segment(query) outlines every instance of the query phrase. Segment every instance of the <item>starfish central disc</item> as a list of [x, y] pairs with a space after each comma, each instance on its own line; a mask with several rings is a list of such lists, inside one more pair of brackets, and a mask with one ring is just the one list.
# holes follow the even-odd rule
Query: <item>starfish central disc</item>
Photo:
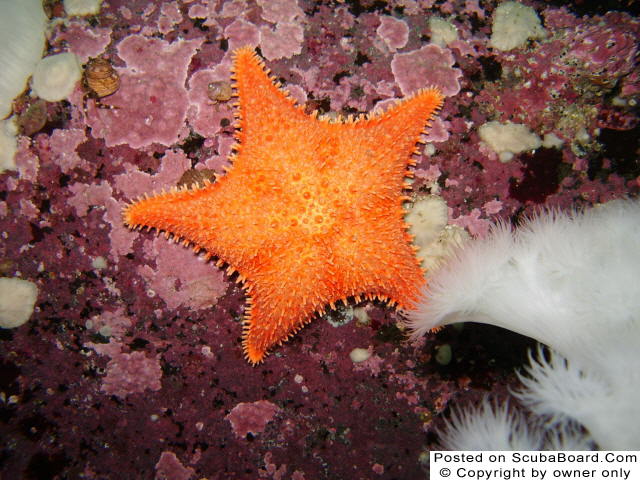
[[144, 226], [168, 232], [212, 256], [229, 265], [229, 271], [237, 271], [248, 296], [243, 333], [243, 345], [246, 358], [253, 364], [261, 362], [270, 349], [295, 333], [318, 313], [349, 297], [379, 298], [407, 308], [415, 302], [424, 277], [404, 221], [402, 208], [407, 168], [413, 165], [416, 144], [428, 121], [441, 106], [442, 96], [437, 89], [423, 90], [398, 103], [386, 112], [333, 122], [306, 114], [269, 76], [262, 62], [252, 49], [244, 47], [235, 52], [233, 77], [238, 98], [236, 144], [230, 171], [216, 181], [198, 188], [178, 189], [134, 202], [124, 209], [124, 222], [133, 229]]

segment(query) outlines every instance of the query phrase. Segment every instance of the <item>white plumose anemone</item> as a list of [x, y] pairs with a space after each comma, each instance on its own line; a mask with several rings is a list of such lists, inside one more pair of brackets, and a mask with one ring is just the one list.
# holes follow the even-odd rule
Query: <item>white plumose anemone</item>
[[526, 376], [521, 376], [525, 389], [518, 394], [525, 405], [548, 421], [547, 425], [564, 426], [574, 421], [584, 426], [601, 449], [640, 449], [640, 341], [640, 200], [617, 200], [582, 212], [565, 213], [550, 211], [539, 214], [515, 230], [504, 224], [498, 224], [486, 238], [469, 242], [447, 263], [431, 275], [419, 306], [409, 314], [408, 323], [415, 336], [425, 335], [432, 328], [460, 321], [472, 321], [496, 325], [536, 339], [552, 349], [547, 359], [540, 353], [531, 363]]

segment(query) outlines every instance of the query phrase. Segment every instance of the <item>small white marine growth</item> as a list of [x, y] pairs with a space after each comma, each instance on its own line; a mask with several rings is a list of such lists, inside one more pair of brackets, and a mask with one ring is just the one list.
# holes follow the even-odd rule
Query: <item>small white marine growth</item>
[[492, 35], [490, 41], [490, 46], [502, 51], [508, 51], [523, 46], [530, 39], [537, 39], [542, 38], [547, 34], [542, 26], [540, 19], [533, 8], [513, 1], [503, 2], [495, 11], [492, 26]]
[[38, 293], [38, 290], [35, 284], [29, 281], [18, 278], [12, 278], [2, 277], [0, 280], [0, 328], [15, 328], [20, 326], [27, 322], [33, 312]]
[[82, 78], [82, 72], [79, 60], [75, 54], [68, 52], [64, 53], [48, 56], [40, 60], [35, 69], [32, 80], [32, 90], [35, 95], [47, 101], [53, 102], [60, 101], [67, 98], [72, 92], [76, 84]]
[[431, 32], [431, 42], [443, 48], [454, 41], [458, 39], [458, 32], [456, 27], [448, 21], [436, 16], [432, 16], [429, 20], [428, 24]]
[[416, 256], [422, 260], [422, 265], [428, 272], [435, 268], [457, 247], [466, 241], [468, 234], [460, 227], [447, 225], [448, 219], [448, 207], [441, 197], [434, 195], [430, 195], [416, 200], [412, 205], [408, 206], [405, 219], [410, 226], [410, 232], [414, 237], [414, 243], [419, 249]]
[[495, 152], [497, 153], [500, 161], [505, 163], [513, 159], [514, 155], [526, 151], [534, 150], [540, 147], [542, 144], [540, 137], [530, 130], [526, 125], [520, 124], [515, 124], [510, 122], [502, 123], [495, 121], [491, 121], [482, 125], [478, 130], [481, 140]]
[[64, 0], [64, 5], [65, 11], [68, 16], [84, 16], [95, 15], [99, 13], [102, 1], [103, 0]]

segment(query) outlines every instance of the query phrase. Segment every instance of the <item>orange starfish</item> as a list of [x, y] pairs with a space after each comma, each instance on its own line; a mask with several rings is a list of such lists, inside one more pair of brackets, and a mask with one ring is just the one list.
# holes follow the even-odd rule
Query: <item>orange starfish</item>
[[248, 298], [243, 330], [244, 357], [253, 364], [260, 363], [271, 348], [289, 338], [325, 308], [349, 297], [384, 300], [402, 307], [412, 306], [425, 279], [403, 217], [402, 203], [407, 199], [402, 190], [410, 187], [405, 181], [419, 137], [428, 121], [441, 106], [443, 98], [437, 88], [426, 89], [398, 103], [386, 112], [332, 122], [313, 113], [309, 116], [270, 77], [262, 61], [251, 48], [245, 47], [235, 51], [233, 78], [239, 102], [235, 152], [232, 167], [227, 174], [198, 188], [182, 188], [139, 200], [124, 209], [124, 221], [131, 228], [156, 228], [218, 258], [218, 265], [228, 264], [228, 272], [237, 271]]

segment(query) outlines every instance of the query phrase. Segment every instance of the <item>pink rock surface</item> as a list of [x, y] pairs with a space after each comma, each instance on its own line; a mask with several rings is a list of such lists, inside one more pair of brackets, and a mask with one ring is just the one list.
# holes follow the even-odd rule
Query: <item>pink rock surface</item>
[[240, 403], [234, 407], [231, 411], [225, 418], [229, 421], [236, 436], [240, 438], [244, 438], [250, 433], [256, 435], [263, 432], [268, 423], [272, 421], [280, 409], [276, 404], [263, 400], [250, 403]]

